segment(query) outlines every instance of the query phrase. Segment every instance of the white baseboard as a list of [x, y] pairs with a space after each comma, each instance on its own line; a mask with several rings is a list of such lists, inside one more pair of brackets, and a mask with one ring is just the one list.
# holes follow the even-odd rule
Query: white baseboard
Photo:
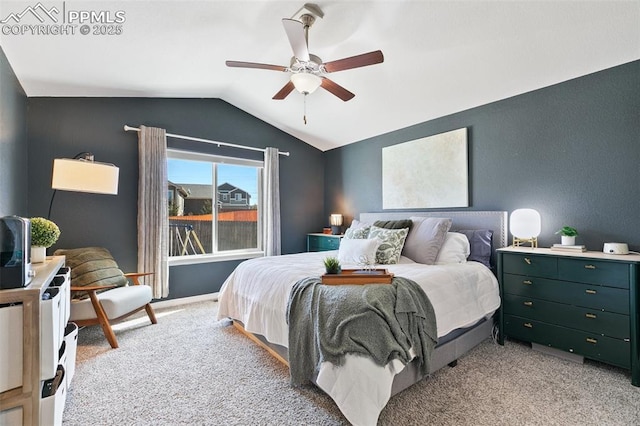
[[175, 299], [163, 300], [157, 301], [152, 303], [153, 308], [156, 309], [172, 307], [187, 304], [206, 301], [217, 301], [219, 293], [217, 292], [208, 294]]

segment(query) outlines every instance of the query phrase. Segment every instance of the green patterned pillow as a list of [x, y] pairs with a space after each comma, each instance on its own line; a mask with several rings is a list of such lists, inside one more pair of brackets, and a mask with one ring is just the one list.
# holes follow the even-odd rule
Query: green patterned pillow
[[359, 220], [354, 219], [351, 224], [349, 228], [345, 232], [344, 238], [349, 239], [367, 239], [369, 235], [370, 230], [370, 226], [368, 223], [357, 221]]
[[398, 229], [389, 229], [372, 226], [369, 233], [369, 238], [377, 238], [381, 243], [376, 252], [376, 264], [395, 264], [399, 261], [403, 246], [408, 233], [408, 228]]
[[350, 227], [346, 230], [344, 238], [347, 239], [367, 239], [369, 235], [370, 229], [369, 225], [365, 227], [358, 228], [354, 228], [356, 229]]
[[[55, 255], [65, 255], [65, 265], [71, 268], [71, 285], [76, 287], [93, 286], [124, 286], [128, 284], [128, 280], [118, 266], [110, 253], [107, 249], [98, 247], [85, 247], [87, 248], [69, 249], [59, 249], [55, 251]], [[84, 299], [89, 297], [88, 293], [84, 292], [75, 292], [72, 296], [76, 299]]]

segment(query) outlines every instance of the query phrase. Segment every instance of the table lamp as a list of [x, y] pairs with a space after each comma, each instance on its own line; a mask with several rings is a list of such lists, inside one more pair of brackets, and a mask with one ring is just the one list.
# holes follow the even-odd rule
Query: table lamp
[[332, 233], [333, 235], [337, 235], [341, 233], [341, 227], [343, 223], [343, 216], [340, 214], [331, 214], [330, 217], [330, 221]]
[[527, 208], [513, 210], [510, 216], [510, 231], [513, 236], [513, 246], [520, 246], [525, 243], [531, 243], [531, 247], [537, 248], [538, 246], [537, 238], [541, 231], [541, 219], [540, 215], [536, 210]]

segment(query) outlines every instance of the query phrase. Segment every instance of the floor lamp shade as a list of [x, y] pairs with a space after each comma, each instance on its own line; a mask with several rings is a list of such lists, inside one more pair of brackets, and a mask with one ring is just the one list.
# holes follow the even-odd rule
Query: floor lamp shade
[[118, 192], [119, 168], [115, 165], [84, 160], [82, 159], [54, 159], [52, 181], [52, 189], [69, 191], [116, 195]]

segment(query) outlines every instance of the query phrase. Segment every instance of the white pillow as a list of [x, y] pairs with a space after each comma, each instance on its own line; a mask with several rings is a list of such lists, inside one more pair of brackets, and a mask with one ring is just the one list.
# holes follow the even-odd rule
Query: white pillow
[[340, 243], [338, 258], [341, 264], [363, 264], [365, 259], [368, 259], [372, 264], [375, 259], [376, 253], [380, 242], [377, 238], [369, 239], [349, 239], [343, 238]]
[[351, 224], [350, 227], [354, 229], [362, 228], [372, 226], [368, 223], [359, 221], [360, 220], [354, 219], [353, 219]]
[[456, 263], [465, 263], [470, 253], [470, 244], [465, 234], [453, 232], [448, 232], [446, 235], [445, 240], [436, 258], [435, 264], [440, 265]]

